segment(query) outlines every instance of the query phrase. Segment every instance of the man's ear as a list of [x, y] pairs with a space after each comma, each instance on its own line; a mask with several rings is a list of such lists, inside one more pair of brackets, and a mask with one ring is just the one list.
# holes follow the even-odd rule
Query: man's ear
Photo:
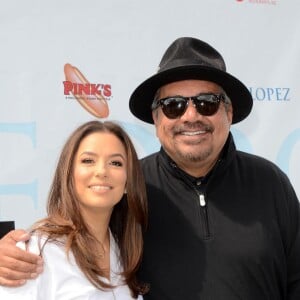
[[233, 114], [233, 107], [231, 104], [228, 109], [227, 116], [228, 114], [228, 118], [230, 122], [230, 124], [232, 124]]
[[158, 115], [158, 110], [156, 109], [152, 111], [152, 116], [154, 123], [156, 123]]

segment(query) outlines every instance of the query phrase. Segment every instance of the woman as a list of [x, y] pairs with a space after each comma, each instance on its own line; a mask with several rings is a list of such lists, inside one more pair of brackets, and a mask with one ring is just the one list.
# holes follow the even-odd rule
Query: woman
[[39, 252], [44, 260], [44, 272], [37, 279], [30, 281], [24, 286], [16, 288], [0, 288], [0, 299], [62, 300], [75, 299], [142, 299], [141, 295], [147, 291], [147, 286], [138, 282], [136, 274], [141, 259], [143, 244], [142, 235], [146, 226], [147, 212], [145, 185], [135, 149], [130, 139], [123, 129], [115, 123], [92, 121], [82, 125], [71, 134], [64, 147], [60, 156], [49, 195], [47, 206], [48, 216], [34, 224], [32, 228], [33, 235], [28, 245], [29, 251]]

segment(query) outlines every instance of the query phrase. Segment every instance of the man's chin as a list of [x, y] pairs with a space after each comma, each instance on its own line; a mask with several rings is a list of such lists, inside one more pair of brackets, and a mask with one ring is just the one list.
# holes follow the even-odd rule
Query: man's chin
[[187, 161], [194, 162], [199, 162], [203, 161], [208, 158], [211, 153], [211, 150], [209, 149], [204, 149], [203, 147], [199, 148], [199, 146], [197, 147], [194, 146], [196, 145], [188, 145], [183, 148], [176, 150], [178, 156]]

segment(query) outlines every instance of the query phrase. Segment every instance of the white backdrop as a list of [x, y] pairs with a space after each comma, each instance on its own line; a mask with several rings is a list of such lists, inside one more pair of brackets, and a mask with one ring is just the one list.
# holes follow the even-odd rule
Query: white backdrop
[[133, 89], [145, 79], [155, 73], [162, 55], [171, 42], [182, 35], [200, 38], [213, 46], [224, 56], [229, 72], [243, 81], [253, 94], [254, 106], [252, 113], [245, 121], [232, 127], [238, 148], [263, 156], [276, 163], [290, 178], [299, 197], [300, 191], [299, 167], [300, 163], [300, 84], [300, 2], [295, 0], [213, 0], [201, 1], [197, 0], [177, 1], [158, 0], [146, 1], [139, 0], [117, 1], [42, 0], [6, 1], [0, 0], [0, 84], [1, 88], [0, 101], [0, 221], [15, 220], [17, 228], [26, 228], [37, 219], [45, 216], [45, 202], [59, 152], [67, 136], [81, 123], [95, 118], [80, 106], [77, 100], [68, 98], [64, 93], [64, 64], [69, 63], [77, 67], [91, 83], [110, 85], [111, 93], [108, 101], [110, 112], [107, 119], [119, 121], [129, 132], [141, 157], [159, 149], [153, 127], [134, 118], [128, 110], [128, 100]]

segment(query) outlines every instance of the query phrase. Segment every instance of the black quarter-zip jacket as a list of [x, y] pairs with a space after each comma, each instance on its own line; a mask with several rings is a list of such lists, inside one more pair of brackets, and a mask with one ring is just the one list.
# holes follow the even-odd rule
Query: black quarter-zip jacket
[[145, 237], [144, 254], [139, 276], [144, 281], [150, 283], [150, 292], [144, 296], [144, 300], [233, 300], [237, 299], [254, 300], [300, 299], [300, 218], [299, 201], [287, 177], [277, 166], [263, 158], [236, 150], [233, 139], [230, 133], [219, 161], [209, 175], [204, 178], [194, 178], [180, 170], [163, 149], [141, 160], [143, 170], [146, 182], [149, 206], [149, 226]]

